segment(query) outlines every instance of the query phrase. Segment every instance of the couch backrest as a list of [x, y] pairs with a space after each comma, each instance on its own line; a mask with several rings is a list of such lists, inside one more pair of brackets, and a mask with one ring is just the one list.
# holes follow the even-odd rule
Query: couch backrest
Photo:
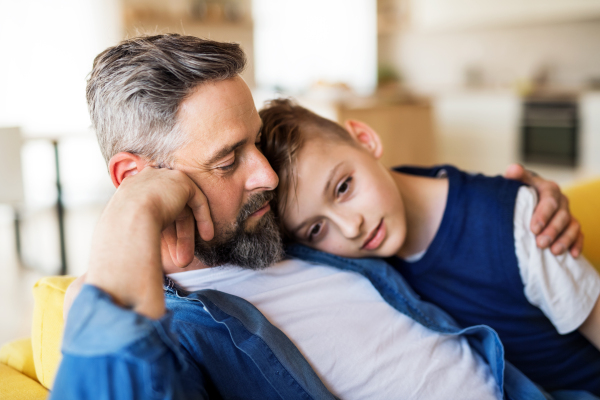
[[68, 276], [54, 276], [40, 279], [34, 286], [33, 291], [35, 301], [33, 318], [31, 342], [35, 369], [38, 380], [44, 387], [51, 389], [61, 358], [61, 344], [64, 325], [63, 316], [63, 306], [66, 289], [76, 278]]

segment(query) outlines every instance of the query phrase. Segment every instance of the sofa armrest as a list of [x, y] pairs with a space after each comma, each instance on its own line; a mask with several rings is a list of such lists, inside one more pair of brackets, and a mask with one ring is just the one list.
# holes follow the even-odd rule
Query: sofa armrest
[[36, 381], [32, 379], [20, 372], [0, 362], [0, 399], [23, 400], [39, 400], [46, 399], [48, 395], [48, 390], [46, 389]]
[[6, 364], [8, 366], [36, 381], [38, 381], [36, 373], [31, 342], [31, 338], [26, 338], [22, 339], [18, 339], [5, 344], [0, 349], [0, 363]]
[[63, 306], [66, 289], [76, 278], [65, 276], [54, 276], [40, 279], [34, 286], [33, 290], [34, 298], [34, 310], [31, 342], [37, 379], [44, 387], [51, 389], [61, 358], [61, 345], [64, 326], [63, 315]]

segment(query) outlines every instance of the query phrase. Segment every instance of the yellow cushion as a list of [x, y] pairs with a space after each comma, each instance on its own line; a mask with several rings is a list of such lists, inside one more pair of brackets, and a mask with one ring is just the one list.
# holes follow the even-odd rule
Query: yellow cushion
[[37, 379], [33, 357], [32, 347], [30, 338], [21, 339], [15, 340], [4, 345], [0, 349], [0, 362], [24, 374], [32, 379], [37, 381]]
[[0, 363], [0, 399], [21, 400], [37, 400], [46, 399], [48, 392], [46, 389], [37, 382], [14, 369], [4, 364]]
[[571, 212], [578, 219], [581, 224], [581, 228], [585, 238], [583, 253], [586, 258], [600, 271], [600, 179], [596, 179], [580, 183], [563, 190], [569, 199]]
[[66, 276], [44, 277], [34, 285], [33, 292], [35, 301], [34, 306], [31, 344], [33, 352], [36, 375], [39, 381], [44, 387], [51, 389], [53, 381], [61, 359], [60, 351], [64, 324], [63, 317], [63, 305], [66, 289], [75, 278]]

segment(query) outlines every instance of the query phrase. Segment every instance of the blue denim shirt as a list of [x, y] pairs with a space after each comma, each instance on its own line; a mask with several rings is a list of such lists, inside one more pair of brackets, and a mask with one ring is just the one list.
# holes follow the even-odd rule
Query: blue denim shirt
[[[300, 352], [282, 332], [271, 324], [252, 304], [238, 297], [213, 290], [203, 290], [187, 294], [171, 283], [164, 289], [168, 313], [159, 320], [152, 320], [115, 305], [107, 294], [93, 286], [85, 285], [73, 305], [66, 324], [63, 342], [63, 358], [54, 383], [51, 399], [202, 399], [206, 398], [259, 399], [334, 399]], [[496, 333], [488, 326], [459, 327], [451, 317], [434, 305], [421, 301], [398, 273], [381, 259], [346, 259], [312, 250], [302, 246], [293, 246], [287, 249], [290, 256], [359, 273], [366, 277], [392, 307], [432, 330], [449, 335], [463, 335], [488, 364], [506, 399], [557, 399], [596, 399], [588, 393], [565, 391], [546, 394], [515, 368], [505, 361], [503, 348]]]

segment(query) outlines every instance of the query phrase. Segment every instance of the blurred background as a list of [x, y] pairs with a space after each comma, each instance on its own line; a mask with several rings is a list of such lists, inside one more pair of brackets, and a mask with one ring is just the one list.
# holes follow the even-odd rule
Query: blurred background
[[31, 287], [40, 276], [61, 274], [80, 275], [86, 270], [94, 225], [114, 190], [91, 128], [85, 101], [86, 78], [96, 54], [125, 38], [139, 35], [172, 32], [241, 43], [250, 61], [243, 77], [252, 89], [258, 108], [268, 99], [278, 96], [294, 96], [300, 103], [322, 115], [341, 122], [352, 117], [367, 122], [379, 132], [385, 145], [385, 165], [451, 163], [464, 169], [492, 174], [501, 174], [509, 163], [518, 162], [563, 185], [600, 174], [600, 1], [591, 0], [242, 0], [0, 0], [0, 343], [29, 334], [32, 305]]

